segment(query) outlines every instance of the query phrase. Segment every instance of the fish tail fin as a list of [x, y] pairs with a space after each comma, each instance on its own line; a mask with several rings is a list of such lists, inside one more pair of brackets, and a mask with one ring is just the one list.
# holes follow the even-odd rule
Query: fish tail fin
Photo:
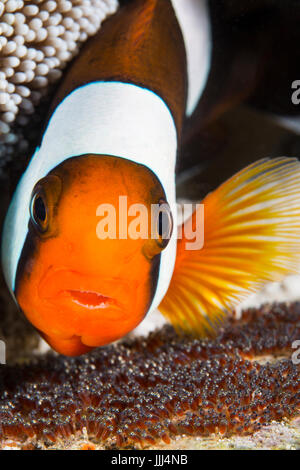
[[263, 159], [247, 167], [232, 177], [213, 192], [208, 194], [184, 226], [195, 229], [201, 221], [201, 212], [204, 208], [203, 248], [199, 249], [191, 249], [190, 240], [182, 227], [183, 236], [178, 241], [178, 251], [173, 276], [168, 290], [158, 309], [171, 321], [176, 328], [202, 336], [212, 334], [228, 310], [232, 309], [250, 293], [258, 289], [267, 281], [278, 281], [288, 274], [299, 272], [300, 260], [300, 162], [293, 158], [280, 157], [273, 159]]

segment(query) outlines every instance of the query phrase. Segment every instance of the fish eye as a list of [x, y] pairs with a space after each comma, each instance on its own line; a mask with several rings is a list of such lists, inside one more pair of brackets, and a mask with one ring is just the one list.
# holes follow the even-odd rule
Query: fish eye
[[45, 232], [47, 229], [48, 221], [47, 208], [45, 200], [45, 196], [42, 194], [43, 193], [39, 191], [34, 194], [33, 195], [31, 203], [31, 208], [30, 212], [31, 214], [31, 218], [34, 224], [41, 232]]
[[157, 232], [156, 241], [160, 248], [164, 250], [168, 244], [172, 235], [173, 229], [173, 219], [171, 210], [169, 205], [165, 199], [160, 199], [158, 209], [159, 210], [157, 219], [156, 224], [157, 224], [156, 231]]
[[55, 213], [62, 191], [62, 183], [61, 179], [58, 175], [52, 174], [40, 179], [33, 189], [30, 206], [30, 215], [33, 226], [43, 238], [46, 238], [54, 235], [57, 230], [57, 226], [55, 222]]
[[161, 253], [167, 246], [171, 238], [173, 231], [173, 219], [171, 210], [169, 205], [165, 199], [160, 199], [158, 205], [155, 205], [155, 213], [151, 215], [154, 216], [151, 225], [151, 235], [150, 239], [148, 239], [143, 248], [143, 254], [148, 260], [152, 260], [155, 256]]

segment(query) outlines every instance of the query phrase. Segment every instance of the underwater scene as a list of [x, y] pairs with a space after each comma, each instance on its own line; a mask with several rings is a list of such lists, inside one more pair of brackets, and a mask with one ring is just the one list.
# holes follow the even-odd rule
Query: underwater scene
[[251, 0], [0, 0], [0, 215], [1, 237], [0, 311], [0, 450], [106, 450], [99, 458], [108, 465], [158, 466], [191, 464], [201, 450], [300, 450], [300, 159], [300, 4], [294, 0]]

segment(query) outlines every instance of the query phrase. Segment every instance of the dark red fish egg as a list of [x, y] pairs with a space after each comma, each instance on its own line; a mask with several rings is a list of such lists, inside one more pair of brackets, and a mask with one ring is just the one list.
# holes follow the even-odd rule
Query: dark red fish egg
[[[222, 436], [251, 434], [271, 422], [298, 416], [300, 404], [300, 386], [299, 367], [292, 362], [292, 342], [300, 338], [300, 303], [289, 305], [277, 305], [244, 311], [241, 320], [230, 320], [216, 339], [207, 341], [194, 339], [188, 336], [178, 336], [169, 325], [147, 337], [129, 340], [94, 351], [88, 355], [75, 358], [58, 357], [50, 354], [27, 365], [1, 367], [0, 402], [1, 441], [11, 438], [26, 446], [42, 442], [47, 447], [81, 434], [84, 428], [92, 441], [107, 447], [150, 447], [160, 443], [168, 444], [177, 435], [198, 436], [208, 436], [213, 433]], [[259, 363], [258, 358], [267, 354], [272, 356], [275, 362]], [[286, 357], [275, 361], [275, 355]]]

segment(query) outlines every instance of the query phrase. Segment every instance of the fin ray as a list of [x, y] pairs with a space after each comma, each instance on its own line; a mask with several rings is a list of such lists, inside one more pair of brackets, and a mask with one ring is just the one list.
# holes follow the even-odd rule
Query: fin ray
[[[202, 336], [213, 332], [214, 327], [224, 316], [226, 311], [232, 309], [252, 292], [259, 288], [267, 281], [281, 281], [286, 275], [298, 272], [300, 265], [300, 162], [295, 158], [280, 157], [273, 159], [263, 159], [250, 165], [232, 177], [203, 200], [205, 214], [204, 219], [204, 245], [201, 250], [189, 251], [184, 248], [188, 240], [183, 237], [178, 243], [178, 252], [173, 276], [167, 293], [159, 307], [160, 311], [178, 328], [195, 333]], [[192, 226], [195, 226], [196, 212], [191, 217]]]

